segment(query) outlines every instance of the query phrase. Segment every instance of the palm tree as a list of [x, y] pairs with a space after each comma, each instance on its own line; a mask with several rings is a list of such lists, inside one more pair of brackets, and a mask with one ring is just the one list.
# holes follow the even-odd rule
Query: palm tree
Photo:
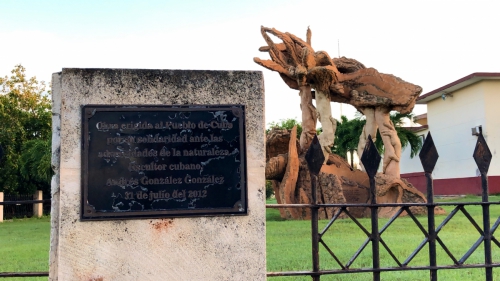
[[[350, 154], [352, 168], [353, 166], [353, 157], [354, 151], [356, 151], [361, 133], [366, 122], [362, 115], [357, 115], [354, 119], [348, 120], [346, 116], [341, 116], [341, 122], [337, 122], [337, 128], [335, 134], [336, 137], [334, 146], [332, 151], [347, 160], [347, 154]], [[411, 150], [411, 158], [417, 155], [422, 146], [422, 139], [417, 135], [403, 126], [405, 118], [412, 120], [414, 115], [410, 113], [406, 114], [402, 114], [398, 112], [394, 112], [390, 114], [390, 119], [394, 125], [401, 143], [402, 149], [409, 145]], [[377, 136], [375, 144], [380, 153], [382, 154], [384, 149], [382, 139], [379, 132], [377, 130]]]
[[337, 127], [335, 133], [335, 142], [332, 151], [347, 160], [347, 154], [350, 154], [351, 163], [351, 167], [353, 167], [353, 155], [357, 148], [360, 136], [364, 126], [365, 120], [358, 118], [348, 120], [346, 116], [341, 116], [341, 122], [337, 122]]

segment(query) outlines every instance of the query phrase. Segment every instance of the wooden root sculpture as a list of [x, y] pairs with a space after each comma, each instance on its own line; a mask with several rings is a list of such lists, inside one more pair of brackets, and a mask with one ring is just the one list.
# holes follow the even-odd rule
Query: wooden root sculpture
[[[321, 51], [315, 52], [311, 46], [311, 32], [308, 27], [306, 42], [294, 35], [281, 32], [273, 28], [261, 27], [261, 32], [268, 45], [259, 49], [270, 54], [271, 60], [262, 60], [254, 57], [255, 62], [271, 70], [279, 72], [281, 77], [289, 87], [300, 90], [303, 132], [300, 138], [300, 153], [306, 151], [315, 132], [316, 119], [320, 120], [323, 131], [319, 138], [326, 160], [334, 143], [334, 136], [337, 122], [332, 118], [330, 101], [341, 102], [350, 104], [366, 115], [367, 123], [360, 138], [358, 149], [359, 158], [368, 136], [376, 137], [376, 129], [380, 129], [385, 148], [384, 157], [384, 173], [399, 177], [399, 163], [401, 152], [401, 146], [395, 130], [389, 119], [390, 111], [395, 110], [405, 113], [411, 112], [422, 89], [393, 75], [380, 73], [375, 68], [367, 68], [356, 60], [344, 58], [331, 59], [327, 52]], [[312, 104], [311, 87], [315, 89], [316, 111]], [[275, 44], [268, 34], [273, 35], [282, 40], [282, 43]]]
[[[283, 80], [290, 88], [298, 90], [301, 99], [302, 121], [302, 130], [297, 157], [300, 164], [298, 169], [294, 156], [289, 153], [268, 161], [268, 179], [278, 180], [282, 177], [285, 190], [299, 196], [294, 199], [283, 194], [278, 196], [287, 203], [310, 203], [306, 196], [305, 187], [310, 180], [302, 171], [307, 168], [301, 159], [309, 147], [313, 137], [316, 133], [316, 121], [320, 121], [323, 132], [318, 136], [325, 158], [325, 166], [333, 164], [330, 149], [334, 146], [336, 122], [331, 113], [331, 101], [351, 104], [366, 116], [366, 124], [359, 139], [358, 156], [360, 157], [369, 134], [375, 139], [378, 128], [385, 148], [384, 152], [383, 175], [399, 180], [400, 174], [399, 164], [401, 153], [401, 144], [394, 126], [389, 118], [390, 111], [395, 110], [404, 113], [411, 112], [422, 89], [393, 75], [380, 73], [375, 68], [367, 68], [360, 62], [345, 57], [332, 59], [327, 52], [321, 51], [315, 52], [311, 45], [311, 32], [308, 27], [305, 41], [287, 32], [281, 32], [273, 28], [261, 27], [261, 33], [267, 44], [258, 50], [268, 53], [271, 59], [263, 60], [259, 58], [253, 58], [256, 63], [268, 69], [278, 72]], [[357, 187], [364, 186], [364, 181], [359, 174], [354, 175], [352, 168], [347, 170], [342, 163], [331, 171], [342, 171], [342, 176], [335, 178], [337, 188], [356, 181]], [[287, 210], [288, 216], [304, 217], [304, 213]], [[282, 43], [275, 43], [269, 35], [277, 37]], [[311, 103], [314, 97], [316, 101], [316, 107]], [[293, 169], [289, 167], [293, 162]], [[286, 180], [287, 175], [292, 178]], [[290, 186], [296, 184], [295, 189]], [[325, 209], [325, 216], [329, 213]], [[278, 187], [277, 182], [273, 186]]]
[[[301, 98], [302, 124], [302, 133], [300, 137], [300, 153], [303, 154], [308, 148], [313, 137], [316, 133], [316, 121], [319, 117], [325, 135], [319, 139], [326, 159], [331, 152], [330, 149], [334, 144], [334, 135], [336, 126], [336, 122], [331, 115], [331, 110], [330, 99], [328, 90], [330, 86], [325, 83], [325, 91], [321, 91], [317, 92], [316, 102], [317, 108], [312, 105], [312, 97], [311, 84], [308, 80], [309, 71], [322, 63], [332, 64], [329, 57], [325, 59], [322, 53], [315, 53], [311, 46], [311, 32], [308, 28], [306, 42], [292, 34], [280, 32], [273, 28], [261, 27], [261, 33], [268, 45], [259, 49], [269, 53], [271, 60], [263, 60], [259, 58], [253, 58], [256, 63], [271, 70], [278, 72], [284, 81], [290, 88], [299, 90], [299, 94]], [[282, 40], [282, 43], [275, 44], [267, 33], [271, 34]], [[332, 81], [336, 81], [335, 75], [332, 75]]]

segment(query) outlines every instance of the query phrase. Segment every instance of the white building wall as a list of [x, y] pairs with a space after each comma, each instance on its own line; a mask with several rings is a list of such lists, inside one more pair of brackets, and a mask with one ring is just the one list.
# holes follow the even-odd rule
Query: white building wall
[[483, 134], [493, 156], [489, 170], [489, 175], [500, 175], [500, 160], [498, 152], [500, 153], [500, 81], [496, 80], [486, 80], [482, 82], [485, 91], [485, 103], [486, 123], [482, 124], [483, 130]]
[[440, 98], [428, 102], [427, 107], [427, 113], [429, 128], [438, 152], [439, 158], [433, 173], [434, 179], [473, 177], [477, 175], [477, 167], [472, 157], [477, 138], [471, 134], [471, 128], [477, 126], [486, 124], [485, 101], [485, 89], [484, 82], [480, 82], [466, 87], [452, 93], [453, 97], [448, 96], [444, 101]]
[[[414, 173], [419, 172], [423, 172], [423, 168], [421, 164], [420, 159], [418, 155], [414, 156], [414, 158], [411, 158], [411, 149], [409, 145], [403, 149], [402, 152], [400, 163], [401, 174]], [[428, 130], [423, 130], [416, 133], [419, 136], [423, 136], [421, 135], [427, 136]]]

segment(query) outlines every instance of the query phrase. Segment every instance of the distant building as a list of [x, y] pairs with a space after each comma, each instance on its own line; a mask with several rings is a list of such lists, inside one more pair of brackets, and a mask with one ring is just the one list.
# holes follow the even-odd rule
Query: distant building
[[[500, 193], [500, 160], [497, 152], [500, 153], [500, 73], [474, 73], [420, 96], [417, 101], [418, 104], [427, 104], [427, 114], [417, 116], [415, 122], [421, 125], [411, 129], [420, 135], [426, 135], [430, 130], [439, 155], [439, 158], [433, 173], [435, 195], [476, 194], [481, 194], [481, 181], [479, 172], [472, 156], [478, 136], [473, 135], [472, 129], [481, 130], [493, 156], [489, 169], [488, 177], [490, 193]], [[409, 147], [403, 151], [401, 159], [401, 177], [407, 179], [421, 191], [426, 193], [426, 185], [424, 173], [418, 156], [410, 159]]]

